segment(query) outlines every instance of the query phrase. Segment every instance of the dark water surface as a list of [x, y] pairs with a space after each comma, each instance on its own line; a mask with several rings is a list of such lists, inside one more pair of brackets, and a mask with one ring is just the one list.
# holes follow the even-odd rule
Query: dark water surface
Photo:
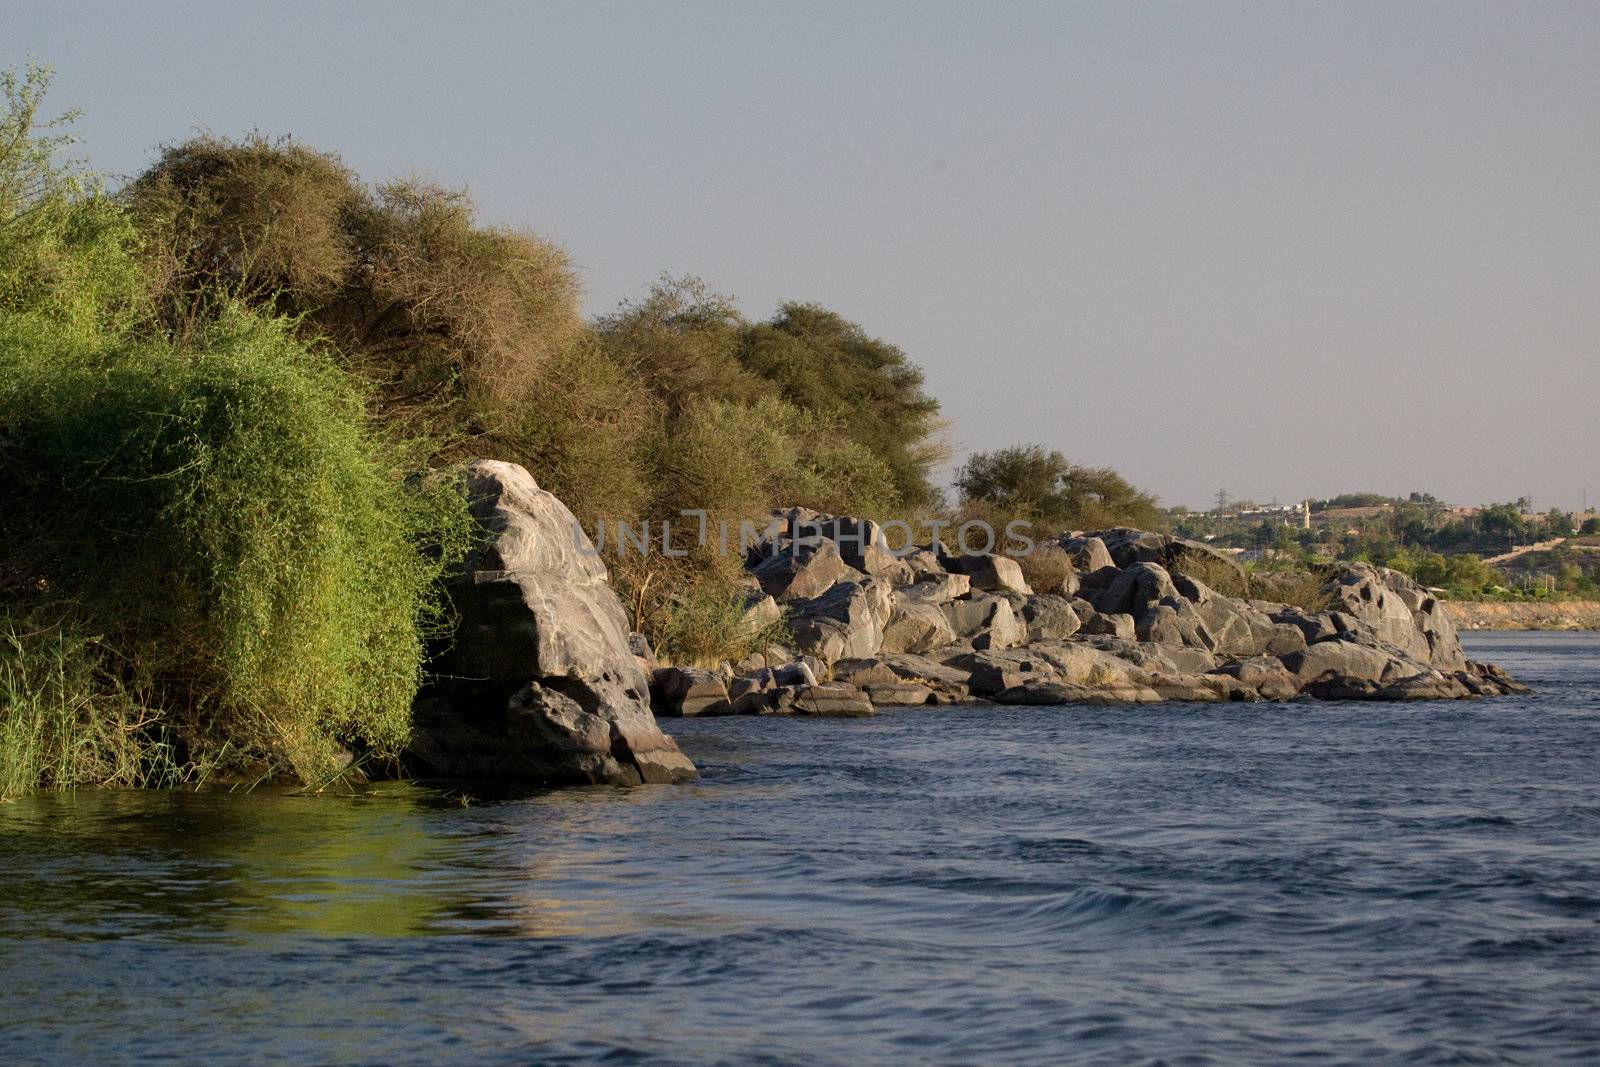
[[0, 1060], [396, 1062], [1149, 1062], [1182, 1063], [1586, 1061], [1600, 1056], [1600, 637], [1472, 634], [1469, 647], [1536, 685], [1536, 696], [1474, 703], [902, 710], [864, 721], [715, 719], [668, 725], [705, 773], [696, 786], [568, 792], [460, 807], [396, 785], [357, 798], [101, 793], [32, 798], [0, 808]]

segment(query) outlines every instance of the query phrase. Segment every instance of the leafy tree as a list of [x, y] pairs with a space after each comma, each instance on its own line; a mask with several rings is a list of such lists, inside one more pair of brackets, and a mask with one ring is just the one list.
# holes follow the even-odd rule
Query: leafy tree
[[1522, 518], [1522, 508], [1516, 503], [1505, 503], [1484, 508], [1477, 517], [1477, 530], [1488, 544], [1506, 551], [1515, 544], [1524, 542], [1528, 539], [1526, 525]]
[[478, 435], [499, 431], [507, 415], [530, 398], [539, 370], [579, 336], [578, 283], [563, 251], [526, 232], [478, 224], [466, 194], [411, 179], [368, 188], [337, 156], [295, 142], [253, 135], [238, 141], [206, 136], [169, 148], [122, 193], [160, 259], [161, 308], [179, 336], [202, 328], [230, 301], [295, 318], [305, 338], [331, 338], [349, 366], [377, 385], [377, 411], [415, 434]]
[[902, 506], [931, 505], [938, 496], [929, 474], [944, 453], [936, 439], [938, 403], [923, 390], [923, 375], [897, 346], [870, 336], [860, 326], [814, 304], [784, 303], [775, 319], [745, 329], [738, 356], [748, 370], [775, 385], [784, 399], [800, 407], [836, 417], [845, 433], [879, 457], [889, 467]]
[[1448, 559], [1438, 552], [1424, 552], [1416, 555], [1414, 568], [1410, 573], [1418, 582], [1426, 587], [1438, 587], [1446, 584], [1448, 573]]
[[1584, 521], [1579, 531], [1582, 536], [1593, 536], [1600, 535], [1600, 517], [1590, 517]]
[[775, 386], [745, 369], [740, 359], [742, 336], [748, 326], [730, 298], [713, 292], [700, 279], [663, 277], [643, 300], [626, 302], [616, 312], [597, 321], [596, 328], [611, 359], [641, 379], [649, 391], [663, 402], [668, 418], [678, 417], [697, 400], [710, 399], [744, 402], [778, 394]]
[[1570, 537], [1575, 533], [1571, 513], [1565, 512], [1553, 507], [1545, 516], [1546, 533], [1552, 537]]
[[1136, 489], [1110, 468], [1088, 468], [1071, 464], [1060, 452], [1032, 444], [973, 454], [957, 473], [956, 486], [964, 502], [975, 502], [1061, 528], [1089, 529], [1123, 525], [1145, 528], [1161, 528], [1165, 523], [1153, 496]]
[[1502, 582], [1499, 573], [1483, 563], [1480, 557], [1469, 552], [1448, 557], [1445, 584], [1454, 594], [1476, 595], [1487, 591]]

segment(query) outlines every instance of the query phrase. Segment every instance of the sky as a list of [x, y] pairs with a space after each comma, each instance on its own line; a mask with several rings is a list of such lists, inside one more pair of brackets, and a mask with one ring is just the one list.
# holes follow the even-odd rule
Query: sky
[[1265, 502], [1356, 491], [1430, 492], [1457, 504], [1531, 497], [1540, 509], [1600, 499], [1600, 4], [1533, 3], [671, 4], [12, 3], [0, 25], [0, 67], [36, 58], [57, 69], [51, 102], [84, 109], [81, 152], [99, 169], [127, 177], [194, 132], [290, 134], [340, 155], [370, 180], [417, 174], [470, 189], [485, 221], [529, 228], [565, 246], [581, 269], [589, 312], [603, 314], [666, 274], [698, 276], [760, 319], [786, 299], [823, 303], [907, 351], [942, 404], [954, 455], [1036, 441], [1087, 465], [1110, 465], [1169, 504], [1209, 507], [1219, 490]]

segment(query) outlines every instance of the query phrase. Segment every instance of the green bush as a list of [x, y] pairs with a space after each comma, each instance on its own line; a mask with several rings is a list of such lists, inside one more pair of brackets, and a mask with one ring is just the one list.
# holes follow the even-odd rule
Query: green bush
[[445, 551], [458, 546], [467, 529], [460, 500], [403, 483], [401, 457], [369, 431], [359, 392], [327, 356], [297, 343], [286, 325], [240, 312], [224, 315], [186, 349], [119, 339], [107, 352], [87, 353], [35, 333], [0, 335], [0, 372], [15, 385], [0, 408], [0, 458], [15, 477], [7, 492], [4, 553], [12, 603], [71, 603], [116, 657], [126, 689], [139, 693], [149, 720], [183, 743], [186, 763], [202, 764], [226, 746], [240, 758], [268, 760], [306, 780], [328, 772], [340, 747], [392, 753], [407, 737], [410, 701], [420, 680], [424, 637], [440, 620], [435, 581]]

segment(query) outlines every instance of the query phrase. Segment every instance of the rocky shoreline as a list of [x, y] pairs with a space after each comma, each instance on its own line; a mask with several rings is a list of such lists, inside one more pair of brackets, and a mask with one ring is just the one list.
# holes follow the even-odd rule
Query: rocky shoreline
[[792, 509], [748, 553], [747, 619], [753, 630], [782, 620], [791, 640], [735, 663], [706, 667], [658, 665], [640, 635], [632, 634], [600, 558], [575, 539], [573, 514], [515, 464], [479, 461], [456, 472], [489, 539], [449, 582], [460, 623], [437, 678], [418, 699], [409, 767], [424, 775], [529, 779], [553, 784], [671, 782], [691, 776], [695, 769], [657, 725], [656, 716], [715, 715], [868, 716], [878, 707], [973, 703], [1032, 705], [1154, 703], [1163, 701], [1416, 700], [1465, 699], [1527, 690], [1496, 667], [1466, 659], [1450, 616], [1439, 601], [1398, 572], [1361, 565], [1345, 565], [1325, 581], [1319, 609], [1220, 595], [1198, 576], [1237, 565], [1202, 544], [1131, 529], [1065, 534], [1039, 549], [1055, 556], [1046, 588], [1032, 587], [1016, 561], [1003, 555], [954, 555], [938, 541], [902, 554], [888, 551], [872, 521]]
[[1600, 631], [1600, 602], [1589, 601], [1517, 602], [1474, 602], [1452, 601], [1447, 603], [1447, 610], [1460, 630], [1549, 631]]

